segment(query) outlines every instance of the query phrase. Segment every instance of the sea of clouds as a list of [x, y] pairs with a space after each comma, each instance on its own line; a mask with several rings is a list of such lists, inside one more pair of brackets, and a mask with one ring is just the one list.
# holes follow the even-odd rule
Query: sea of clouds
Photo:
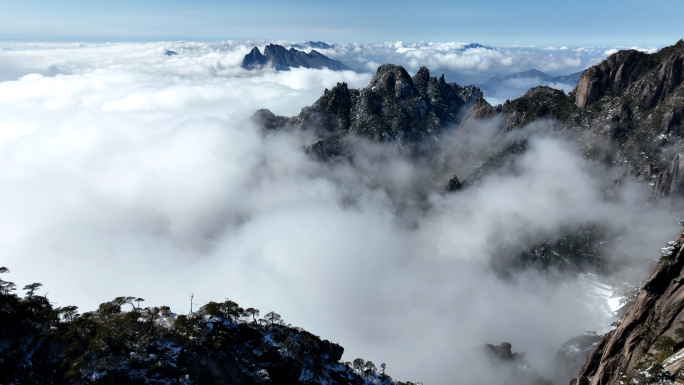
[[[454, 81], [462, 85], [473, 84], [485, 84], [492, 76], [505, 76], [520, 72], [536, 69], [552, 76], [562, 76], [577, 73], [597, 63], [619, 49], [633, 49], [649, 52], [655, 51], [655, 47], [607, 47], [503, 46], [493, 47], [455, 42], [445, 43], [406, 43], [400, 41], [374, 44], [351, 43], [347, 44], [336, 44], [326, 49], [315, 48], [327, 56], [340, 60], [352, 67], [365, 71], [373, 72], [381, 64], [390, 63], [404, 66], [409, 72], [414, 73], [422, 66], [428, 67], [433, 75], [444, 74], [447, 81]], [[503, 103], [506, 99], [518, 98], [531, 87], [542, 85], [560, 89], [568, 92], [573, 89], [575, 84], [549, 81], [535, 77], [523, 77], [515, 79], [507, 79], [503, 83], [490, 87], [485, 93], [485, 97], [492, 105]], [[306, 44], [299, 44], [307, 50], [311, 48]]]
[[[0, 43], [0, 80], [12, 80], [29, 73], [37, 73], [47, 76], [59, 74], [78, 74], [105, 67], [140, 72], [162, 72], [186, 76], [190, 75], [230, 77], [253, 76], [241, 70], [240, 65], [245, 54], [255, 47], [263, 51], [265, 45], [272, 43], [303, 50], [308, 52], [313, 49], [309, 43], [282, 41], [270, 42], [258, 41], [229, 41], [217, 43], [170, 42], [166, 43], [134, 44], [43, 43], [23, 44]], [[414, 73], [422, 66], [429, 68], [434, 76], [444, 74], [447, 81], [463, 84], [485, 84], [494, 76], [504, 76], [533, 69], [537, 69], [551, 76], [562, 76], [580, 72], [620, 49], [635, 49], [647, 52], [655, 51], [655, 47], [598, 47], [508, 46], [492, 47], [454, 42], [448, 43], [406, 43], [399, 41], [374, 44], [352, 43], [331, 45], [327, 48], [314, 48], [325, 55], [343, 62], [360, 73], [373, 74], [380, 64], [390, 63], [404, 66], [409, 72]], [[519, 97], [532, 86], [545, 85], [569, 92], [575, 84], [554, 82], [534, 77], [524, 77], [513, 79], [508, 79], [487, 91], [485, 96], [491, 104], [499, 104], [505, 100]], [[169, 58], [158, 54], [170, 51], [179, 54]]]
[[388, 373], [398, 379], [445, 385], [457, 378], [469, 383], [489, 382], [487, 367], [479, 354], [481, 344], [509, 341], [543, 374], [551, 376], [551, 359], [562, 342], [594, 325], [585, 305], [574, 300], [582, 290], [574, 279], [561, 281], [532, 271], [521, 272], [504, 281], [490, 268], [502, 255], [531, 246], [555, 230], [589, 222], [605, 224], [616, 236], [609, 256], [645, 274], [660, 247], [677, 234], [677, 214], [648, 202], [648, 188], [630, 183], [612, 199], [605, 198], [605, 181], [617, 171], [598, 168], [580, 156], [572, 143], [548, 133], [547, 122], [503, 136], [487, 121], [471, 132], [449, 132], [439, 145], [442, 152], [475, 155], [446, 157], [449, 171], [467, 178], [479, 157], [527, 134], [530, 149], [468, 189], [448, 195], [435, 185], [433, 163], [409, 161], [397, 148], [356, 140], [356, 163], [323, 163], [310, 159], [301, 148], [314, 140], [307, 132], [262, 133], [248, 120], [256, 109], [267, 108], [281, 115], [294, 115], [339, 81], [358, 89], [368, 84], [374, 65], [391, 59], [413, 71], [421, 65], [497, 72], [527, 69], [529, 63], [542, 70], [571, 73], [602, 58], [602, 51], [538, 50], [511, 49], [454, 64], [444, 46], [402, 50], [403, 44], [370, 46], [350, 45], [325, 53], [348, 62], [365, 60], [367, 72], [295, 69], [285, 72], [242, 70], [241, 59], [258, 42], [186, 43], [135, 44], [3, 44], [0, 57], [0, 264], [12, 270], [4, 279], [22, 286], [37, 281], [57, 306], [78, 305], [84, 312], [118, 296], [141, 296], [148, 306], [170, 305], [176, 313], [188, 313], [191, 293], [197, 305], [229, 298], [243, 306], [278, 312], [286, 321], [345, 346], [345, 361], [360, 357], [388, 365]]

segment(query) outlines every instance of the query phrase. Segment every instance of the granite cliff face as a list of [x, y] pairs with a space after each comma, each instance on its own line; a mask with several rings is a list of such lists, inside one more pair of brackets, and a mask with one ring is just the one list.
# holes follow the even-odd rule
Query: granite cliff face
[[596, 102], [599, 98], [607, 93], [613, 94], [618, 93], [629, 84], [635, 81], [643, 72], [648, 70], [653, 67], [654, 61], [648, 54], [633, 50], [616, 52], [598, 65], [587, 70], [584, 76], [580, 77], [577, 85], [575, 99], [578, 107], [583, 108], [592, 103]]
[[613, 385], [633, 383], [638, 384], [654, 382], [658, 380], [673, 380], [684, 365], [684, 298], [684, 231], [676, 240], [671, 242], [661, 250], [663, 256], [624, 315], [617, 328], [606, 334], [592, 352], [572, 384]]
[[315, 50], [308, 53], [292, 48], [288, 50], [282, 46], [274, 44], [269, 44], [264, 49], [263, 55], [258, 48], [254, 47], [251, 52], [244, 57], [242, 64], [242, 68], [249, 70], [269, 65], [272, 65], [277, 71], [286, 71], [292, 68], [298, 68], [298, 67], [319, 69], [326, 68], [338, 71], [349, 70], [353, 70], [339, 61], [331, 59]]
[[379, 67], [367, 86], [361, 90], [351, 89], [344, 83], [339, 83], [330, 90], [326, 89], [323, 95], [311, 106], [303, 108], [298, 116], [289, 118], [276, 116], [267, 110], [258, 110], [252, 119], [262, 128], [269, 129], [287, 126], [317, 132], [324, 141], [332, 136], [338, 139], [345, 134], [352, 133], [380, 142], [394, 141], [401, 144], [421, 141], [427, 137], [437, 135], [445, 127], [458, 124], [464, 108], [483, 95], [477, 87], [469, 86], [462, 87], [454, 83], [446, 83], [443, 76], [439, 78], [431, 77], [427, 68], [423, 67], [412, 77], [400, 66], [388, 64]]

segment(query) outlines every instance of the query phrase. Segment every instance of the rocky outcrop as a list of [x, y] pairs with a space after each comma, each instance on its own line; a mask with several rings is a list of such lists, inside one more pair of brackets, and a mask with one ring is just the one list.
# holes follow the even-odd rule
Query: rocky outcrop
[[514, 354], [511, 350], [512, 346], [509, 342], [503, 342], [497, 346], [490, 344], [485, 344], [485, 350], [488, 354], [491, 357], [504, 362], [517, 360], [521, 360], [524, 356], [519, 353]]
[[538, 86], [529, 90], [520, 98], [512, 100], [508, 100], [502, 105], [491, 106], [486, 100], [480, 99], [471, 107], [461, 125], [466, 126], [477, 120], [497, 118], [502, 121], [504, 130], [509, 130], [526, 125], [537, 119], [544, 118], [552, 118], [560, 120], [566, 119], [576, 109], [564, 91], [544, 86]]
[[456, 175], [455, 175], [451, 178], [450, 178], [445, 187], [445, 191], [448, 192], [454, 192], [459, 190], [463, 188], [462, 183], [461, 183]]
[[339, 61], [331, 59], [315, 50], [313, 50], [308, 53], [292, 48], [288, 50], [282, 46], [274, 44], [269, 44], [264, 49], [263, 55], [256, 46], [244, 58], [242, 64], [242, 68], [249, 70], [269, 65], [273, 66], [277, 71], [287, 70], [300, 67], [319, 69], [326, 68], [337, 71], [348, 70], [353, 70]]
[[[645, 76], [636, 83], [630, 90], [633, 94], [637, 96], [639, 102], [645, 108], [653, 108], [660, 102], [666, 99], [681, 84], [684, 79], [683, 63], [684, 61], [684, 52], [661, 53], [662, 60], [657, 61], [657, 66]], [[684, 43], [677, 43], [683, 47], [679, 47], [684, 49]]]
[[506, 341], [497, 346], [490, 344], [485, 344], [484, 349], [486, 354], [495, 368], [502, 370], [505, 378], [504, 384], [544, 385], [554, 385], [551, 381], [545, 379], [532, 369], [524, 357], [524, 353], [511, 352], [512, 345]]
[[654, 61], [650, 55], [634, 50], [620, 51], [612, 55], [599, 64], [586, 70], [579, 80], [575, 90], [575, 101], [580, 108], [583, 108], [590, 104], [595, 102], [608, 91], [613, 92], [617, 92], [636, 80], [640, 75], [649, 70], [654, 66]]
[[577, 383], [597, 385], [617, 385], [623, 383], [647, 383], [656, 378], [674, 376], [673, 372], [665, 372], [664, 365], [672, 364], [668, 360], [674, 352], [684, 346], [682, 323], [684, 318], [684, 238], [684, 233], [661, 250], [663, 257], [625, 313], [617, 328], [605, 335], [594, 349], [579, 373]]
[[252, 119], [262, 128], [267, 129], [280, 125], [317, 132], [324, 140], [334, 134], [342, 135], [352, 133], [380, 142], [394, 141], [400, 143], [417, 142], [429, 136], [438, 134], [446, 126], [459, 124], [465, 106], [470, 105], [483, 95], [477, 87], [469, 86], [462, 87], [454, 83], [447, 83], [442, 75], [440, 78], [431, 77], [427, 68], [422, 67], [412, 78], [402, 66], [387, 64], [379, 67], [367, 86], [361, 90], [349, 89], [346, 83], [339, 83], [330, 90], [326, 89], [321, 97], [311, 106], [304, 108], [298, 116], [290, 118], [278, 117], [266, 110], [257, 111]]

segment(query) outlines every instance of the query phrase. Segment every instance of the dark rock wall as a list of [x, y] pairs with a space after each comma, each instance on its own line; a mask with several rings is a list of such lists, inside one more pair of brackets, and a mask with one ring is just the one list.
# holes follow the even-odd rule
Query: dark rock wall
[[291, 126], [299, 129], [312, 130], [325, 137], [335, 133], [341, 134], [354, 133], [379, 142], [395, 141], [400, 143], [417, 142], [431, 135], [436, 135], [445, 127], [458, 124], [462, 116], [463, 107], [473, 103], [483, 95], [477, 87], [470, 86], [462, 87], [454, 83], [446, 83], [443, 76], [439, 78], [431, 77], [427, 68], [421, 67], [413, 78], [400, 66], [387, 64], [379, 67], [367, 86], [361, 90], [351, 89], [344, 83], [339, 83], [330, 90], [325, 90], [323, 95], [311, 106], [303, 108], [298, 116], [290, 118], [278, 117], [264, 110], [258, 111], [252, 119], [262, 128], [272, 128], [279, 123], [283, 126]]

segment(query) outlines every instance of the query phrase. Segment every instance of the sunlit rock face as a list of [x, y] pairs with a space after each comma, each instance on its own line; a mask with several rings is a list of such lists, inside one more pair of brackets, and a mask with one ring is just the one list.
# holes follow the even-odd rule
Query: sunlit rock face
[[682, 339], [684, 332], [681, 321], [684, 316], [684, 288], [681, 284], [684, 274], [684, 234], [680, 234], [679, 238], [663, 248], [663, 256], [658, 265], [651, 274], [615, 329], [606, 334], [594, 349], [578, 375], [578, 384], [611, 385], [624, 383], [626, 379], [635, 383], [648, 383], [650, 377], [673, 380], [681, 366], [681, 356], [674, 354], [684, 346]]

